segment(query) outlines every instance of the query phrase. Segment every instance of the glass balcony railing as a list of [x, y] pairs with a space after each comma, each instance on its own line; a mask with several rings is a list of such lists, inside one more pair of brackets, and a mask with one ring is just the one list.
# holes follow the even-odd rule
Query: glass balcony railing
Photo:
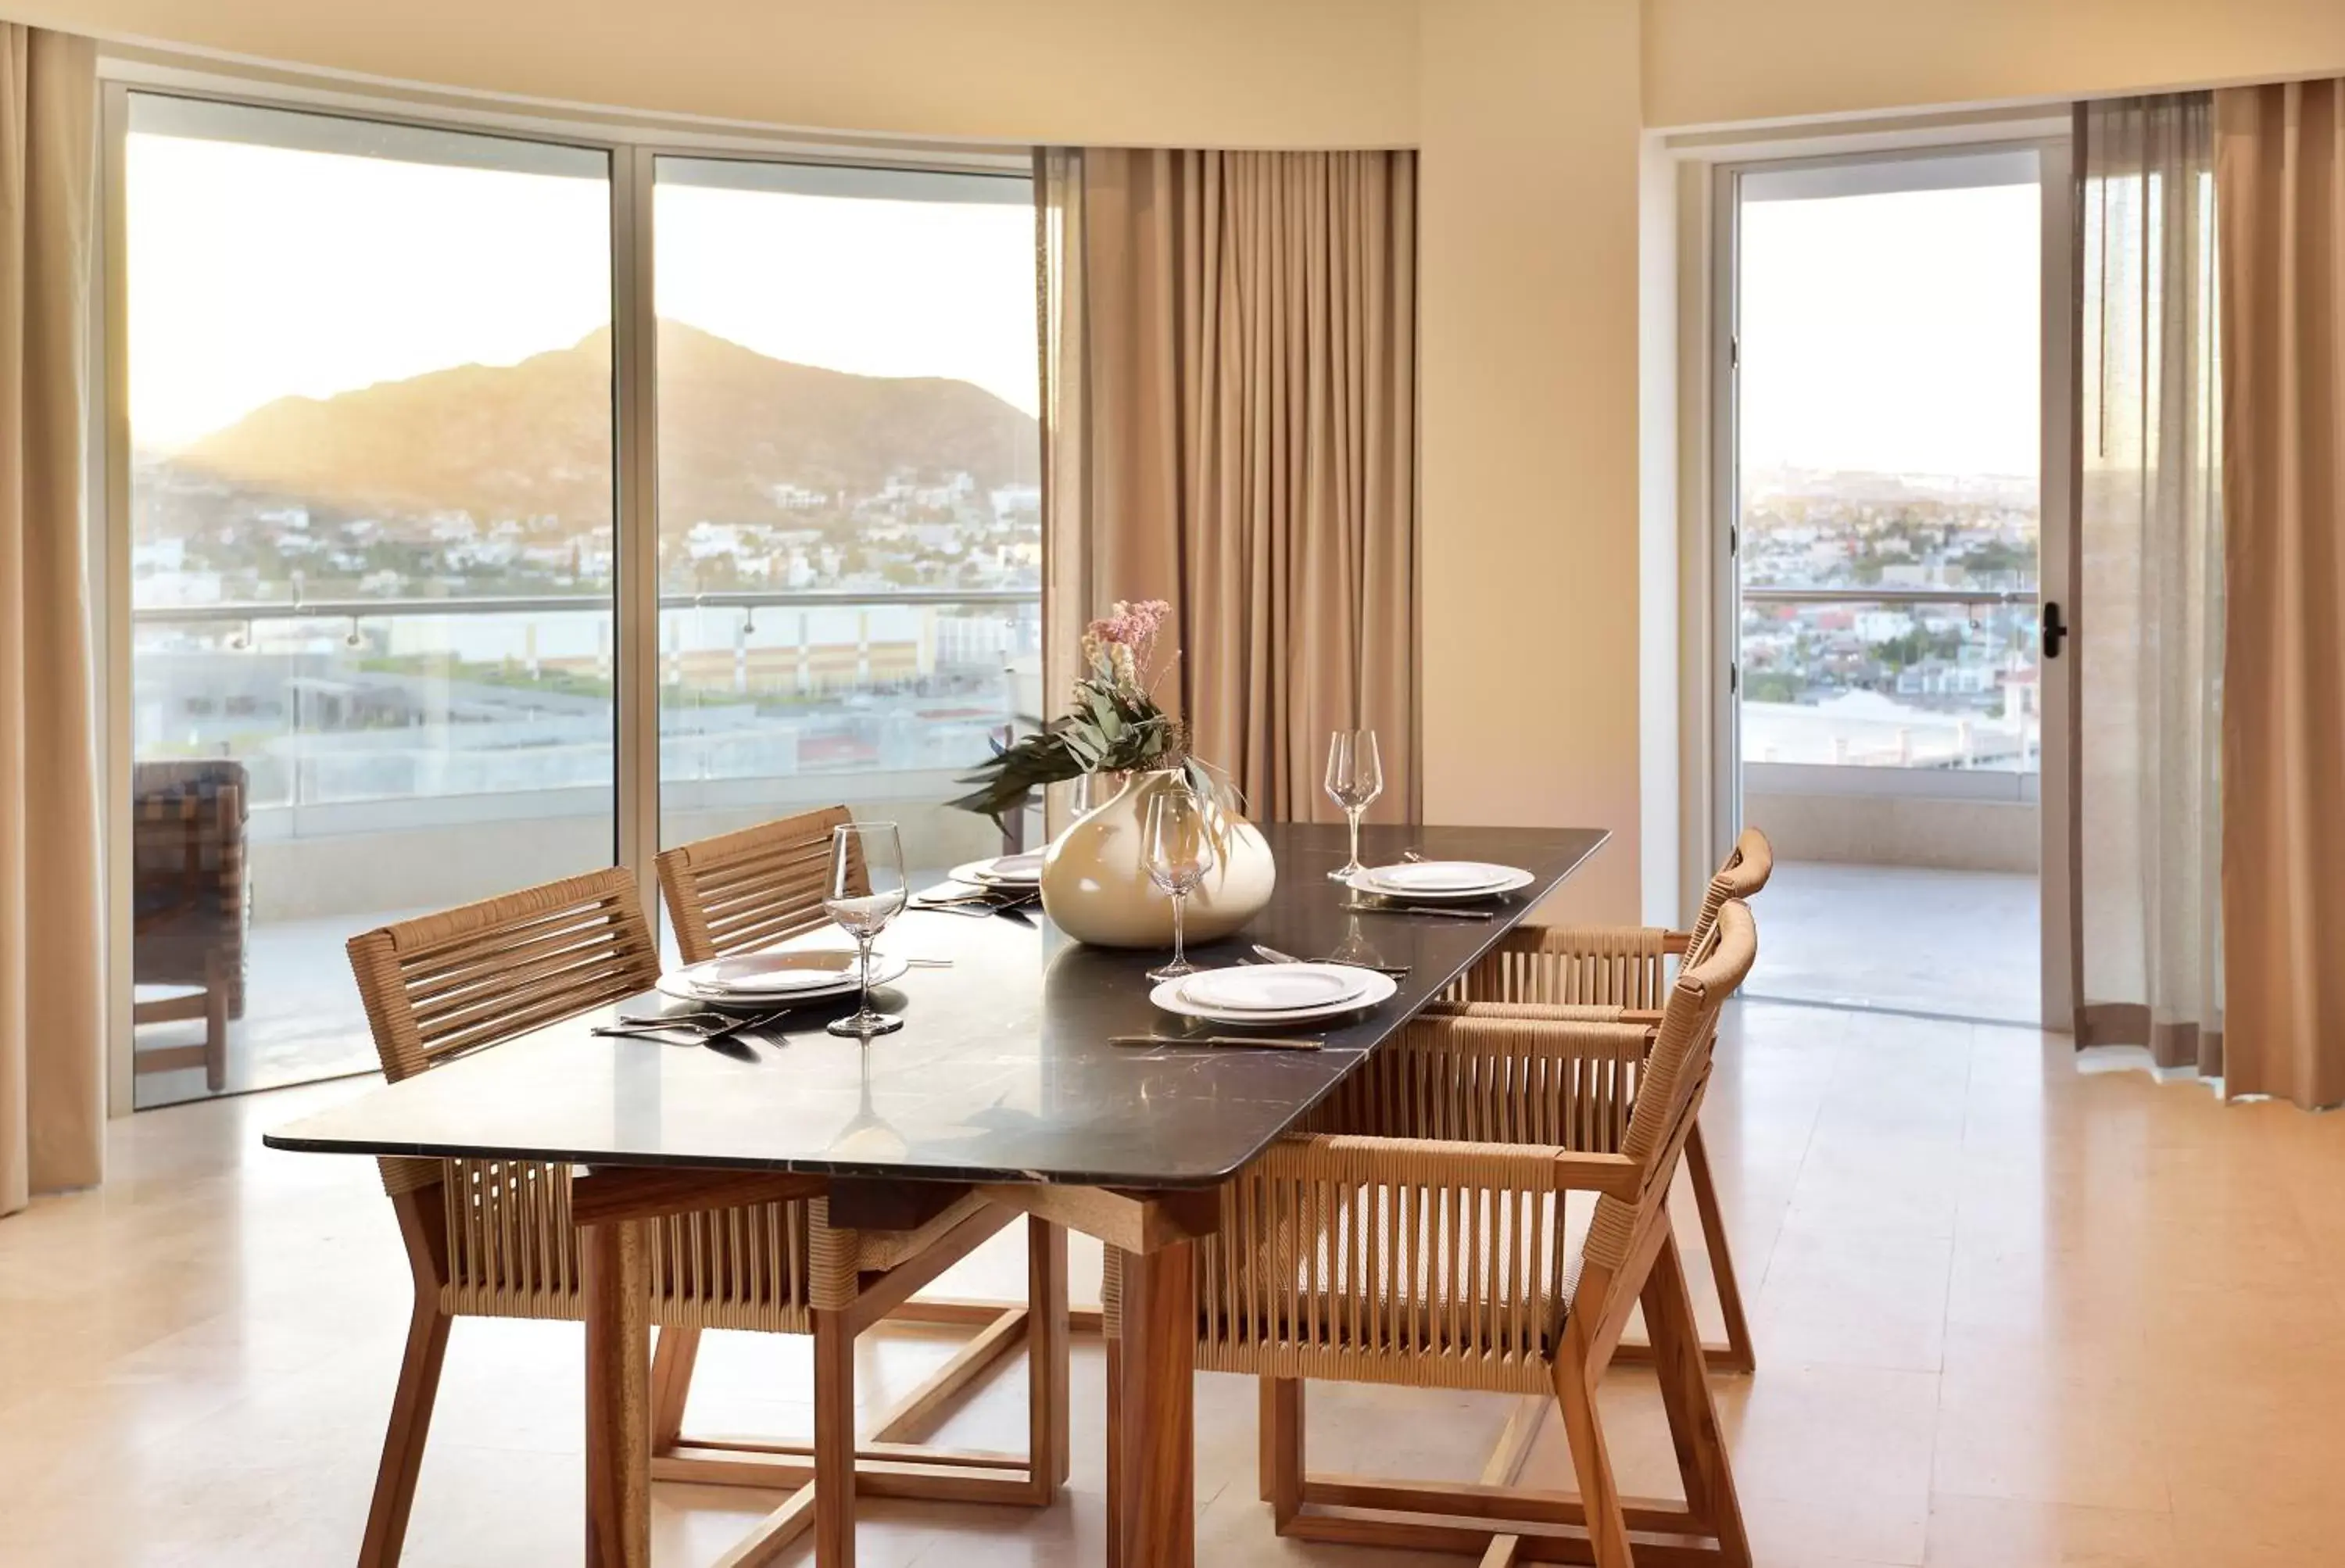
[[2040, 766], [2041, 726], [2038, 677], [2039, 609], [2035, 587], [1852, 590], [1836, 587], [1744, 586], [1741, 596], [1741, 755], [1746, 763], [2035, 773]]
[[[246, 764], [254, 813], [334, 806], [357, 829], [370, 806], [403, 825], [477, 818], [484, 797], [531, 797], [536, 813], [607, 813], [614, 772], [615, 639], [609, 599], [550, 596], [152, 606], [135, 611], [135, 751], [141, 762], [228, 756]], [[948, 774], [985, 756], [988, 738], [1020, 712], [1019, 677], [1040, 663], [1040, 595], [1018, 589], [899, 592], [732, 592], [663, 598], [658, 635], [659, 738], [663, 788], [831, 775], [871, 789], [875, 775]]]

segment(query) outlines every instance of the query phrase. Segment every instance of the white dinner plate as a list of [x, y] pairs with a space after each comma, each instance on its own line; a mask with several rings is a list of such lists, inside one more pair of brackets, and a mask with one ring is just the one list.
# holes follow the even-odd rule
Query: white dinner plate
[[1298, 962], [1241, 965], [1207, 971], [1187, 978], [1181, 992], [1185, 1001], [1219, 1012], [1276, 1012], [1352, 1003], [1367, 990], [1365, 970], [1320, 963]]
[[1151, 1001], [1155, 1006], [1177, 1015], [1233, 1025], [1264, 1025], [1311, 1022], [1340, 1017], [1380, 1004], [1396, 993], [1398, 986], [1392, 977], [1371, 972], [1362, 972], [1365, 983], [1357, 995], [1338, 1003], [1281, 1010], [1211, 1008], [1192, 1001], [1183, 994], [1184, 986], [1195, 976], [1181, 977], [1161, 983], [1151, 992]]
[[977, 885], [1022, 888], [1039, 886], [1043, 856], [1038, 851], [969, 862], [955, 868], [948, 874], [952, 881]]
[[[662, 973], [656, 987], [664, 993], [679, 999], [723, 1004], [750, 1004], [796, 1002], [851, 993], [861, 984], [856, 954], [849, 950], [807, 949], [741, 955]], [[872, 954], [870, 982], [875, 987], [900, 977], [911, 967], [906, 960], [877, 952]]]
[[1493, 897], [1528, 886], [1536, 880], [1528, 871], [1479, 862], [1428, 861], [1366, 868], [1347, 881], [1348, 887], [1375, 896], [1430, 901], [1460, 901]]

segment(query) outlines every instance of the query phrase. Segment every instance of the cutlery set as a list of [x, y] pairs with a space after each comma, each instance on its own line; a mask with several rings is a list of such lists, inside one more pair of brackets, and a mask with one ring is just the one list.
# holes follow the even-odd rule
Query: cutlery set
[[[812, 1003], [748, 1016], [704, 1009], [654, 1015], [622, 1015], [615, 1023], [594, 1027], [593, 1034], [738, 1049], [737, 1036], [766, 1032]], [[1324, 1043], [1316, 1037], [1257, 1034], [1171, 1035], [1148, 1033], [1108, 1036], [1107, 1044], [1122, 1047], [1195, 1047], [1318, 1050]], [[989, 887], [960, 893], [911, 899], [909, 908], [982, 918], [1000, 914], [1024, 919], [1023, 911], [1041, 902], [1039, 890], [1012, 891]], [[1392, 914], [1486, 921], [1495, 918], [1489, 911], [1355, 898], [1337, 906], [1347, 912]], [[1316, 962], [1365, 970], [1397, 980], [1408, 977], [1411, 966], [1375, 963], [1333, 956], [1319, 960], [1304, 960], [1264, 943], [1253, 943], [1251, 960], [1277, 964]], [[914, 958], [902, 961], [912, 968], [951, 968], [950, 959]], [[1425, 857], [1412, 849], [1401, 853], [1403, 863], [1424, 863]]]
[[[616, 1023], [594, 1026], [591, 1031], [594, 1035], [624, 1038], [644, 1038], [706, 1045], [725, 1044], [740, 1034], [765, 1032], [798, 1009], [787, 1008], [768, 1013], [744, 1016], [706, 1010], [662, 1015], [621, 1016]], [[691, 1036], [688, 1042], [676, 1042], [674, 1037], [680, 1034]]]

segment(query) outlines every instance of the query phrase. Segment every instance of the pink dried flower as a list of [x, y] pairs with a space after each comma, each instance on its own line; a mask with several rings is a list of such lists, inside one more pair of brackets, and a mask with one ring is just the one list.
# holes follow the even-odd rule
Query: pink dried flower
[[1119, 601], [1114, 604], [1110, 616], [1090, 622], [1086, 636], [1103, 643], [1136, 647], [1143, 646], [1154, 636], [1170, 612], [1169, 603], [1161, 599], [1132, 604]]
[[1155, 637], [1172, 613], [1170, 604], [1162, 599], [1135, 603], [1116, 601], [1108, 616], [1089, 622], [1081, 642], [1086, 667], [1132, 700], [1147, 700]]

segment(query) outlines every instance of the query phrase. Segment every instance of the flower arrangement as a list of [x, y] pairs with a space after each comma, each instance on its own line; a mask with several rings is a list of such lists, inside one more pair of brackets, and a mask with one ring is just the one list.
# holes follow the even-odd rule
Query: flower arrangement
[[1090, 622], [1081, 642], [1088, 671], [1074, 684], [1071, 711], [1037, 732], [1005, 747], [997, 744], [994, 755], [959, 782], [979, 787], [948, 805], [990, 816], [999, 822], [1023, 807], [1033, 789], [1097, 772], [1180, 769], [1196, 791], [1218, 800], [1226, 793], [1221, 781], [1205, 765], [1188, 754], [1186, 728], [1157, 705], [1152, 687], [1163, 672], [1156, 667], [1154, 644], [1172, 606], [1162, 600], [1115, 603], [1109, 616]]

